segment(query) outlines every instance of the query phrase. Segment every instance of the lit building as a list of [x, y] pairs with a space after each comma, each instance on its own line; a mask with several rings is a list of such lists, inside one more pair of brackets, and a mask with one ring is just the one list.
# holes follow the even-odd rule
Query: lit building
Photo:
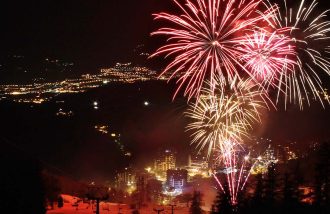
[[285, 161], [294, 160], [298, 158], [295, 152], [291, 150], [289, 146], [287, 146], [282, 149], [284, 149], [285, 157]]
[[275, 152], [273, 148], [269, 145], [264, 154], [265, 155], [259, 156], [256, 160], [256, 161], [251, 170], [251, 174], [263, 174], [267, 172], [268, 171], [268, 167], [272, 164], [274, 164], [278, 163], [278, 158], [275, 157]]
[[158, 176], [165, 177], [167, 170], [174, 169], [176, 168], [176, 157], [174, 152], [170, 150], [166, 150], [158, 156], [160, 157], [156, 159], [154, 163], [154, 170]]
[[166, 175], [166, 183], [169, 188], [173, 188], [176, 190], [181, 190], [186, 186], [188, 178], [188, 174], [187, 170], [183, 169], [178, 169], [172, 170], [174, 169], [168, 169]]
[[200, 175], [204, 177], [208, 177], [209, 175], [208, 170], [209, 165], [206, 159], [206, 157], [197, 156], [193, 156], [193, 158], [192, 159], [190, 154], [188, 157], [188, 166], [187, 166], [184, 168], [188, 171], [189, 179], [197, 175]]
[[163, 189], [163, 185], [162, 182], [156, 179], [152, 179], [148, 180], [146, 188], [147, 194], [147, 200], [150, 201], [154, 202], [158, 204], [162, 203], [161, 202]]
[[275, 150], [269, 146], [267, 150], [266, 149], [264, 156], [263, 154], [263, 159], [268, 162], [271, 163], [276, 163], [278, 161], [276, 157], [275, 156]]
[[148, 200], [150, 192], [154, 190], [155, 189], [149, 188], [151, 187], [150, 185], [148, 189], [148, 184], [150, 181], [150, 180], [154, 179], [154, 176], [153, 176], [147, 172], [143, 171], [137, 171], [136, 176], [136, 189], [134, 192], [134, 197], [138, 205], [138, 207], [140, 207]]
[[126, 169], [121, 172], [117, 173], [116, 180], [116, 187], [121, 190], [125, 191], [131, 194], [136, 188], [136, 175], [131, 168], [124, 168]]

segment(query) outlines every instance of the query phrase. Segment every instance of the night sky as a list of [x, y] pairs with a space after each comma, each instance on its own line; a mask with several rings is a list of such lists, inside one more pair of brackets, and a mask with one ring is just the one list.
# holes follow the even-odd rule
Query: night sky
[[[163, 145], [175, 147], [179, 150], [187, 152], [189, 145], [188, 133], [184, 133], [185, 120], [181, 114], [187, 103], [180, 96], [175, 102], [171, 101], [174, 88], [174, 83], [167, 85], [162, 81], [130, 85], [115, 85], [90, 91], [86, 94], [64, 96], [55, 99], [67, 101], [65, 107], [77, 113], [72, 119], [60, 120], [54, 116], [60, 106], [55, 101], [39, 106], [31, 106], [5, 102], [0, 103], [1, 132], [2, 138], [25, 152], [37, 157], [53, 166], [57, 167], [80, 179], [104, 178], [113, 175], [115, 169], [128, 165], [119, 150], [106, 139], [93, 130], [94, 124], [108, 122], [113, 124], [114, 129], [123, 134], [125, 142], [134, 153], [133, 159], [145, 163], [145, 156]], [[150, 38], [150, 33], [158, 27], [152, 20], [152, 13], [173, 10], [174, 4], [169, 0], [51, 0], [34, 1], [0, 0], [0, 58], [10, 54], [20, 54], [36, 58], [52, 56], [75, 61], [87, 70], [103, 66], [109, 66], [118, 61], [125, 62], [133, 60], [132, 52], [139, 44], [144, 44], [147, 51], [153, 51], [160, 43], [160, 38]], [[330, 112], [328, 105], [325, 110], [318, 104], [315, 104], [301, 112], [294, 106], [289, 106], [286, 112], [281, 105], [277, 111], [265, 112], [265, 118], [262, 127], [256, 128], [255, 136], [265, 136], [284, 143], [288, 140], [295, 140], [303, 145], [314, 140], [322, 141], [330, 139], [330, 130], [329, 126]], [[101, 101], [101, 109], [97, 112], [93, 111], [90, 104], [95, 100]], [[146, 100], [150, 101], [151, 105], [148, 109], [142, 104]], [[329, 77], [324, 85], [330, 85]]]
[[[2, 0], [0, 3], [0, 24], [1, 28], [0, 43], [1, 45], [0, 54], [5, 55], [9, 53], [23, 54], [33, 56], [52, 56], [70, 59], [78, 61], [86, 66], [107, 65], [117, 61], [125, 61], [132, 60], [130, 53], [139, 45], [143, 43], [148, 51], [153, 51], [164, 41], [158, 38], [150, 38], [150, 33], [160, 27], [159, 22], [153, 22], [152, 14], [162, 11], [170, 12], [177, 11], [176, 5], [170, 0], [59, 0], [55, 1], [49, 0], [33, 0], [29, 1], [15, 0]], [[320, 1], [321, 7], [330, 7], [330, 1]], [[292, 0], [287, 0], [287, 2], [297, 2]]]
[[123, 1], [115, 0], [85, 0], [31, 1], [5, 0], [0, 2], [0, 24], [2, 31], [0, 38], [2, 54], [13, 53], [17, 53], [40, 56], [53, 56], [66, 58], [84, 62], [87, 64], [102, 64], [109, 65], [111, 62], [129, 60], [129, 55], [137, 45], [144, 44], [154, 49], [157, 39], [150, 40], [149, 36], [152, 31], [156, 29], [156, 25], [152, 20], [152, 13], [158, 12], [162, 10], [169, 10], [173, 4], [169, 1], [147, 0], [129, 0]]

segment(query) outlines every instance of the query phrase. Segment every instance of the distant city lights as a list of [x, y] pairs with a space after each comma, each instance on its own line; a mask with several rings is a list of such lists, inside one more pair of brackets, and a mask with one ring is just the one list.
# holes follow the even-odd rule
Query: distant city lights
[[[113, 67], [103, 69], [97, 74], [86, 74], [82, 75], [78, 78], [68, 79], [52, 82], [46, 82], [45, 79], [34, 79], [30, 84], [8, 84], [0, 85], [0, 96], [7, 96], [15, 102], [24, 103], [32, 103], [39, 104], [51, 100], [55, 94], [70, 94], [83, 93], [90, 89], [94, 89], [112, 83], [123, 83], [128, 84], [153, 80], [168, 80], [167, 76], [159, 79], [157, 72], [146, 67], [133, 66], [132, 63], [118, 63]], [[149, 102], [145, 101], [144, 105], [148, 106]], [[94, 109], [98, 109], [100, 106], [94, 106]]]

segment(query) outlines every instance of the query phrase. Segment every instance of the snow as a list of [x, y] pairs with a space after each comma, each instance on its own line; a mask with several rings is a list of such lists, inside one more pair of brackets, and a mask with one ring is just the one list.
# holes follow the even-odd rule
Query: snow
[[[94, 214], [96, 209], [96, 203], [92, 204], [87, 203], [83, 203], [79, 198], [68, 195], [61, 195], [63, 199], [64, 203], [63, 207], [62, 208], [58, 208], [55, 206], [54, 210], [49, 210], [48, 209], [47, 214]], [[100, 214], [106, 214], [119, 213], [119, 209], [120, 209], [120, 213], [125, 214], [131, 214], [133, 210], [131, 210], [129, 206], [125, 204], [121, 204], [104, 202], [100, 202]], [[146, 214], [157, 213], [152, 209], [155, 207], [145, 207], [147, 208], [140, 209], [139, 212], [141, 214]], [[178, 214], [185, 214], [189, 213], [189, 212], [188, 208], [176, 207], [175, 208], [175, 213]], [[168, 205], [162, 208], [165, 208], [164, 212], [160, 212], [163, 214], [171, 214], [171, 209]], [[77, 202], [77, 201], [81, 201], [78, 203], [78, 207], [76, 206]]]

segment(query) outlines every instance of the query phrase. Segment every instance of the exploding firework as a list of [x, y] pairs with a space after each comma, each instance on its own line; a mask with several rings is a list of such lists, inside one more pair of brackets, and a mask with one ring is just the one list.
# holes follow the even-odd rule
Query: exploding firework
[[219, 87], [224, 88], [227, 84], [231, 84], [241, 78], [238, 71], [246, 69], [238, 60], [241, 53], [236, 46], [244, 37], [244, 31], [252, 28], [256, 23], [261, 21], [271, 14], [272, 8], [270, 7], [265, 13], [257, 12], [257, 7], [261, 1], [257, 0], [199, 0], [191, 1], [187, 0], [184, 5], [175, 0], [172, 0], [176, 3], [183, 13], [182, 15], [173, 15], [166, 13], [160, 13], [155, 15], [155, 19], [160, 19], [168, 21], [172, 23], [173, 27], [162, 28], [151, 35], [163, 35], [168, 37], [168, 44], [160, 48], [151, 57], [162, 54], [166, 55], [166, 57], [172, 56], [174, 59], [165, 69], [162, 74], [169, 72], [173, 73], [170, 79], [175, 76], [179, 76], [178, 82], [178, 87], [174, 97], [183, 86], [185, 86], [185, 95], [189, 100], [193, 97], [199, 97], [202, 87], [205, 87], [204, 83], [208, 80], [211, 94], [215, 89], [216, 79], [220, 79], [221, 83]]
[[239, 82], [235, 87], [235, 90], [227, 90], [225, 93], [221, 91], [218, 93], [211, 93], [209, 87], [207, 87], [201, 91], [201, 95], [196, 104], [192, 104], [187, 111], [186, 114], [192, 121], [187, 125], [187, 130], [192, 132], [192, 144], [197, 144], [197, 148], [201, 150], [207, 147], [208, 157], [210, 157], [212, 151], [219, 142], [223, 142], [227, 139], [232, 139], [238, 142], [248, 135], [248, 131], [251, 130], [254, 123], [260, 121], [260, 117], [259, 110], [267, 106], [268, 96], [256, 86], [249, 78], [248, 80]]
[[[255, 163], [255, 161], [252, 161], [249, 155], [244, 150], [242, 146], [238, 143], [234, 141], [228, 140], [224, 140], [221, 144], [220, 142], [216, 151], [216, 159], [213, 169], [216, 172], [212, 174], [223, 192], [229, 191], [231, 203], [233, 204], [237, 204], [237, 198], [240, 191], [244, 189], [246, 182], [250, 175], [251, 170]], [[223, 182], [226, 184], [226, 188], [224, 188]], [[221, 178], [221, 177], [225, 176], [224, 181]]]
[[246, 68], [250, 71], [257, 81], [261, 82], [261, 85], [267, 89], [271, 86], [277, 86], [273, 84], [279, 81], [282, 74], [288, 72], [292, 73], [296, 62], [294, 59], [296, 55], [296, 53], [293, 46], [291, 46], [291, 38], [284, 36], [279, 36], [276, 32], [270, 33], [263, 31], [255, 31], [254, 33], [246, 35], [246, 40], [242, 40], [239, 45], [243, 53], [241, 59], [245, 64]]
[[[284, 94], [285, 99], [285, 103], [298, 101], [300, 108], [303, 108], [305, 99], [310, 106], [310, 98], [312, 97], [324, 104], [321, 94], [324, 94], [324, 90], [322, 86], [321, 75], [323, 74], [330, 75], [330, 63], [329, 59], [330, 43], [329, 44], [330, 36], [330, 21], [324, 20], [326, 17], [329, 10], [319, 13], [317, 9], [318, 2], [314, 0], [310, 3], [306, 3], [306, 1], [302, 0], [297, 8], [290, 8], [288, 5], [286, 0], [284, 0], [284, 4], [283, 7], [277, 7], [275, 15], [269, 19], [269, 23], [273, 29], [284, 36], [290, 37], [292, 46], [297, 51], [296, 64], [294, 67], [294, 71], [289, 70], [285, 70], [277, 82], [278, 91], [277, 102], [279, 99], [280, 95]], [[274, 8], [269, 1], [265, 6]], [[280, 29], [289, 29], [283, 32], [282, 33]]]

